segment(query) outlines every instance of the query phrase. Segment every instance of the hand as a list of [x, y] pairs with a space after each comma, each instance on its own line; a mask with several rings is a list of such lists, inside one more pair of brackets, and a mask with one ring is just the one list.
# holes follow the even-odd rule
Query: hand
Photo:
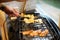
[[15, 9], [11, 7], [7, 6], [6, 7], [5, 5], [4, 10], [6, 13], [7, 14], [10, 16], [19, 16], [19, 12]]

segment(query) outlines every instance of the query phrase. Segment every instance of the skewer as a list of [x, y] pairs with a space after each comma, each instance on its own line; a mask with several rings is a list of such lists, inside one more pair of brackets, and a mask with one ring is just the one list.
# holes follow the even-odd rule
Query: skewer
[[22, 8], [22, 12], [20, 13], [24, 13], [25, 11], [26, 0], [24, 0], [23, 7]]

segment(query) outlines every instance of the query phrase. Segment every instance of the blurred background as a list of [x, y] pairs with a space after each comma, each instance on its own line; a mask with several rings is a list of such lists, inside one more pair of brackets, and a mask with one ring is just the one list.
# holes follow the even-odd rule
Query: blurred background
[[[52, 18], [56, 23], [58, 26], [59, 24], [60, 19], [59, 21], [60, 18], [59, 15], [60, 17], [60, 0], [37, 0], [37, 7], [41, 14], [42, 11], [44, 15], [45, 14]], [[41, 11], [40, 12], [40, 10], [41, 10]]]

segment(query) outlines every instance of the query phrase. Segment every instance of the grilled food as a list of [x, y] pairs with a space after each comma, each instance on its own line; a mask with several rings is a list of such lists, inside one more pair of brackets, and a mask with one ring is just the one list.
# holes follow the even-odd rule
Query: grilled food
[[40, 33], [39, 36], [44, 37], [49, 33], [48, 29], [46, 29]]
[[40, 28], [39, 30], [35, 30], [39, 33], [38, 34], [42, 32]]
[[32, 14], [30, 18], [33, 19], [36, 17], [33, 15]]
[[37, 22], [41, 24], [42, 23], [43, 23], [42, 19], [36, 19], [35, 22]]
[[23, 16], [26, 14], [22, 13], [20, 15], [21, 17], [25, 17]]
[[24, 18], [24, 22], [27, 23], [34, 23], [34, 19], [30, 19]]
[[31, 23], [34, 23], [34, 19], [29, 19], [30, 24]]
[[45, 29], [46, 36], [49, 32], [48, 29]]
[[49, 33], [48, 29], [46, 29], [43, 31], [42, 32], [40, 28], [39, 30], [34, 30], [36, 31], [32, 30], [22, 32], [23, 35], [28, 35], [32, 37], [37, 36], [44, 37]]
[[30, 23], [29, 20], [30, 19], [24, 18], [24, 22], [26, 23]]
[[42, 32], [38, 35], [41, 37], [45, 37], [46, 35], [45, 31]]
[[24, 17], [26, 17], [30, 18], [32, 16], [28, 14], [29, 15], [24, 15]]
[[25, 31], [21, 33], [24, 35], [28, 35], [34, 30], [28, 30], [30, 31]]
[[[20, 14], [21, 17], [25, 17], [24, 20], [25, 23], [32, 23], [36, 22], [43, 23], [42, 19], [40, 19], [34, 20], [36, 16], [35, 16], [32, 14], [27, 14], [27, 15], [23, 13]], [[27, 19], [28, 18], [30, 19]]]
[[38, 36], [38, 32], [36, 31], [34, 31], [30, 33], [30, 36], [35, 37], [33, 36]]

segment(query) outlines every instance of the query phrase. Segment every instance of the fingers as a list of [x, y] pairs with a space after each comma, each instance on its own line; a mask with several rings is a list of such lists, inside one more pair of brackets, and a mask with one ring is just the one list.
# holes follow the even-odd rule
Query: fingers
[[19, 13], [14, 7], [13, 10], [17, 13]]
[[7, 6], [6, 5], [5, 12], [10, 16], [19, 16], [19, 12], [15, 9], [11, 7]]
[[17, 16], [19, 16], [19, 12], [15, 9], [13, 9], [14, 14]]

